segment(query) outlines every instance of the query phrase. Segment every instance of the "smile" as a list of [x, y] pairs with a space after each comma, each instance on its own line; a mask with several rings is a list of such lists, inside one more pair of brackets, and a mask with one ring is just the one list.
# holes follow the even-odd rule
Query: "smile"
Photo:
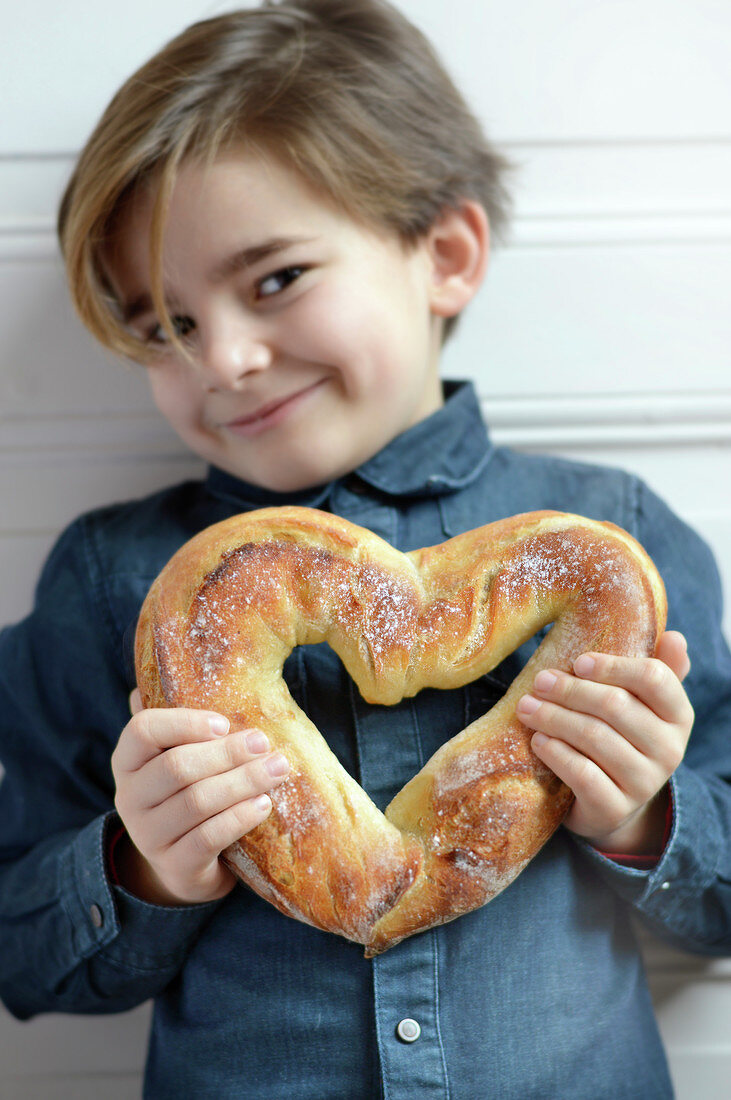
[[245, 436], [254, 436], [279, 425], [325, 383], [326, 379], [322, 379], [284, 398], [263, 405], [251, 414], [236, 419], [225, 424], [226, 429], [238, 435]]

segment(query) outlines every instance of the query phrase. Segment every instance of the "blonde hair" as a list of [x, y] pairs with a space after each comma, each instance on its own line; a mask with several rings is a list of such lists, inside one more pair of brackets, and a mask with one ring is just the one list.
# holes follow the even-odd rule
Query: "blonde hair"
[[490, 144], [424, 35], [385, 0], [266, 0], [261, 6], [198, 22], [176, 37], [127, 80], [111, 101], [81, 153], [60, 205], [58, 231], [72, 299], [82, 321], [100, 342], [117, 353], [143, 361], [149, 354], [145, 344], [126, 329], [102, 263], [102, 253], [139, 188], [151, 185], [155, 193], [150, 246], [153, 300], [161, 322], [170, 333], [173, 326], [164, 304], [161, 264], [166, 210], [180, 164], [191, 157], [210, 161], [224, 149], [254, 149], [278, 158], [356, 220], [393, 231], [408, 245], [428, 231], [443, 210], [471, 198], [485, 206], [494, 237], [501, 238], [508, 220], [509, 200], [504, 180], [510, 165]]

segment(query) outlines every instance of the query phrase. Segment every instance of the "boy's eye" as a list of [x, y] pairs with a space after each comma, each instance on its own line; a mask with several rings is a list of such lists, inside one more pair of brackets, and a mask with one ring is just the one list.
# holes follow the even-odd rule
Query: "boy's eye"
[[257, 297], [262, 298], [269, 297], [282, 291], [302, 275], [308, 269], [299, 265], [292, 265], [279, 270], [265, 277], [258, 282], [257, 287]]
[[[183, 339], [188, 336], [195, 328], [195, 323], [193, 319], [188, 316], [182, 315], [174, 315], [171, 319], [174, 331], [179, 338]], [[165, 344], [169, 342], [167, 333], [161, 324], [158, 321], [149, 331], [146, 335], [147, 342], [161, 344]]]

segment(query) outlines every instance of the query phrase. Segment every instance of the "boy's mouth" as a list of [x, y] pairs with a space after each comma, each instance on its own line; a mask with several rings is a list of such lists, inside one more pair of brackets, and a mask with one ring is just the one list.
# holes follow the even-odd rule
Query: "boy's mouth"
[[325, 383], [326, 379], [321, 379], [316, 382], [301, 389], [283, 398], [276, 399], [261, 406], [251, 413], [224, 424], [227, 429], [239, 435], [249, 436], [257, 434], [279, 424], [317, 389]]

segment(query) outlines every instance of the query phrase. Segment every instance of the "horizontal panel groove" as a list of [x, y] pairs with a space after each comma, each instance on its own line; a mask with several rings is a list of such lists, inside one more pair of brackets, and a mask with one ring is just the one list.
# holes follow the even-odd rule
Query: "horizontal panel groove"
[[631, 247], [639, 245], [647, 249], [655, 247], [676, 248], [683, 245], [727, 246], [731, 238], [731, 213], [716, 217], [701, 213], [679, 217], [645, 217], [640, 214], [629, 217], [625, 215], [594, 217], [552, 215], [548, 217], [535, 215], [528, 219], [517, 218], [512, 226], [507, 248], [550, 248]]
[[624, 394], [598, 392], [593, 394], [555, 394], [532, 398], [528, 398], [518, 395], [493, 398], [483, 393], [480, 397], [484, 412], [493, 424], [508, 426], [515, 424], [564, 424], [614, 421], [624, 423], [632, 421], [668, 423], [725, 420], [731, 423], [731, 389], [714, 389], [701, 391], [652, 393], [643, 392]]
[[635, 447], [672, 447], [727, 444], [731, 444], [731, 424], [705, 424], [701, 425], [645, 426], [594, 425], [590, 427], [513, 429], [493, 428], [492, 438], [496, 444], [515, 448], [540, 451], [545, 450], [551, 451], [575, 448], [592, 449]]
[[561, 396], [527, 400], [512, 398], [494, 400], [482, 397], [483, 410], [495, 441], [504, 445], [530, 449], [579, 447], [670, 446], [731, 443], [731, 390], [695, 394], [666, 394]]

